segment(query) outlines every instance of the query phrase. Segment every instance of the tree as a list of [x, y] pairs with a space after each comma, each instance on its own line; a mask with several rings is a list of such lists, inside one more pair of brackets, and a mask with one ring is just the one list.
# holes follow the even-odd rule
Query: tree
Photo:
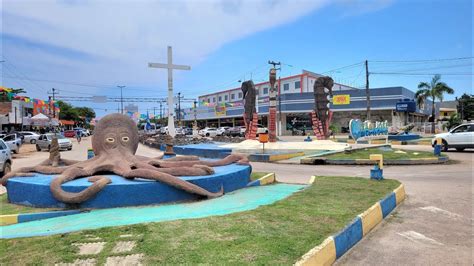
[[426, 82], [420, 82], [418, 86], [418, 90], [415, 95], [418, 106], [420, 106], [430, 99], [432, 103], [432, 121], [431, 132], [434, 133], [435, 131], [435, 121], [436, 123], [435, 114], [435, 103], [436, 99], [442, 102], [444, 93], [453, 94], [454, 90], [445, 83], [440, 81], [442, 76], [436, 74], [432, 79], [430, 83]]
[[474, 96], [464, 93], [458, 100], [457, 110], [460, 115], [461, 120], [473, 120], [474, 118]]
[[60, 109], [59, 118], [62, 119], [67, 120], [71, 120], [77, 122], [79, 119], [79, 115], [76, 109], [70, 104], [60, 100], [56, 102], [58, 103]]
[[89, 121], [94, 118], [95, 118], [96, 115], [94, 110], [92, 108], [88, 107], [77, 107], [75, 108], [79, 116], [80, 117], [85, 119]]

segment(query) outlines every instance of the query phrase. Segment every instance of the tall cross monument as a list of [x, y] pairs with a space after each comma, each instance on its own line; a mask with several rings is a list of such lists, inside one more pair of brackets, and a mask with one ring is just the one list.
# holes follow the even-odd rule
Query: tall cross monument
[[191, 68], [190, 66], [182, 65], [176, 65], [172, 63], [172, 47], [168, 45], [167, 52], [167, 64], [159, 63], [148, 63], [149, 68], [163, 68], [168, 70], [168, 127], [168, 131], [170, 136], [175, 137], [176, 133], [174, 123], [173, 113], [174, 108], [173, 99], [173, 69], [180, 70], [190, 70]]

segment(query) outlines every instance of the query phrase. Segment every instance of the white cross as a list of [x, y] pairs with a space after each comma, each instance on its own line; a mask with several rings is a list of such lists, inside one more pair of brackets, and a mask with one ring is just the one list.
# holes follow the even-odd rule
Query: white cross
[[173, 110], [174, 110], [173, 101], [173, 69], [182, 70], [190, 70], [191, 68], [190, 66], [182, 65], [174, 65], [172, 62], [172, 47], [168, 45], [167, 64], [157, 63], [148, 63], [149, 68], [163, 68], [168, 69], [168, 111], [169, 109], [168, 116], [168, 131], [170, 136], [175, 137], [176, 133], [174, 125]]

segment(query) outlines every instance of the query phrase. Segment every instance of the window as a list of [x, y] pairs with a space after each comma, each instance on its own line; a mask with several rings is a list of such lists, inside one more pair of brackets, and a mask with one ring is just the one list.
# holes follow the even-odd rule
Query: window
[[224, 95], [226, 96], [224, 97], [226, 102], [228, 99], [228, 95]]
[[469, 128], [468, 130], [468, 125], [463, 125], [465, 126], [460, 126], [455, 129], [455, 131], [454, 129], [452, 133], [459, 133], [468, 132]]
[[2, 141], [0, 141], [0, 150], [5, 150], [7, 148], [4, 142]]
[[209, 99], [208, 97], [207, 102], [210, 103], [210, 98]]
[[214, 96], [212, 99], [213, 104], [216, 100], [216, 98]]
[[15, 136], [16, 135], [8, 135], [2, 139], [5, 141], [12, 141], [16, 139]]
[[289, 89], [289, 84], [287, 83], [285, 84], [284, 85], [283, 90], [286, 91], [290, 90]]
[[219, 96], [218, 98], [218, 102], [221, 102], [222, 100], [222, 96]]
[[263, 94], [268, 94], [268, 87], [264, 87], [266, 88], [263, 88]]
[[301, 87], [301, 82], [300, 81], [296, 81], [295, 84], [295, 89], [300, 89]]
[[238, 94], [238, 98], [241, 99], [242, 97], [242, 92], [239, 92]]
[[234, 100], [235, 98], [235, 94], [231, 94], [231, 100]]

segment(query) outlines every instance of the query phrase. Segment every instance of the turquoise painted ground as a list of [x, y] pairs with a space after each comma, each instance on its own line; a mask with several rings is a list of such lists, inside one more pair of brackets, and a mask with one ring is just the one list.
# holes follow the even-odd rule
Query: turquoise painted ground
[[150, 222], [159, 222], [183, 219], [201, 218], [210, 216], [223, 215], [255, 209], [262, 205], [267, 205], [283, 199], [300, 190], [307, 186], [304, 185], [276, 184], [275, 185], [252, 187], [235, 191], [215, 199], [189, 203], [143, 207], [103, 209], [80, 214], [60, 217], [0, 227], [0, 238], [11, 238], [28, 237], [49, 235], [72, 232], [81, 230], [134, 224]]

